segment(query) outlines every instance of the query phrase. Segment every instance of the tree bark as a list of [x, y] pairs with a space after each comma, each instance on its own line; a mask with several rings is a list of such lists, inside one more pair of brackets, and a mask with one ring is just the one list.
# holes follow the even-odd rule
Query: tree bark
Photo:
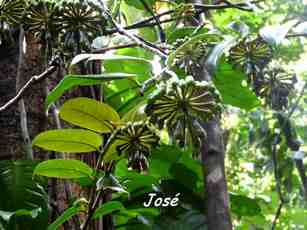
[[[227, 186], [227, 182], [225, 174], [225, 147], [223, 141], [223, 134], [219, 120], [213, 120], [203, 125], [207, 135], [202, 144], [200, 154], [203, 167], [204, 183], [204, 187], [206, 199], [206, 209], [205, 213], [207, 220], [207, 226], [209, 230], [231, 230], [232, 226], [229, 203], [229, 196]], [[195, 80], [202, 81], [210, 81], [212, 80], [210, 75], [204, 65], [201, 68], [197, 67], [193, 69], [193, 76]], [[202, 20], [202, 14], [197, 18], [198, 24], [194, 21], [190, 22], [193, 26], [199, 26]], [[209, 3], [202, 0], [192, 0], [193, 3]], [[207, 18], [210, 15], [206, 14]]]
[[207, 133], [207, 138], [205, 139], [201, 149], [201, 159], [203, 164], [204, 174], [204, 180], [206, 199], [206, 214], [208, 223], [208, 230], [228, 230], [232, 229], [232, 226], [229, 208], [229, 197], [227, 189], [227, 183], [225, 175], [225, 167], [224, 163], [225, 155], [225, 150], [224, 148], [222, 131], [220, 127], [218, 121], [211, 121], [204, 125], [204, 127]]

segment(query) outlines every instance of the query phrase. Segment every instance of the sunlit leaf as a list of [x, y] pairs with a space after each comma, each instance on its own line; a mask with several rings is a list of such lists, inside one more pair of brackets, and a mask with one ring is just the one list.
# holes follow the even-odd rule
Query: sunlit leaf
[[102, 140], [101, 136], [93, 132], [85, 130], [79, 129], [64, 129], [60, 130], [51, 130], [40, 133], [33, 141], [32, 145], [48, 150], [61, 152], [72, 153], [83, 153], [97, 151], [102, 144]]
[[96, 209], [93, 215], [92, 219], [98, 219], [104, 216], [112, 213], [113, 212], [118, 211], [124, 209], [124, 207], [122, 203], [118, 201], [109, 201]]
[[75, 125], [95, 131], [100, 133], [104, 133], [111, 132], [110, 122], [116, 123], [120, 121], [120, 118], [116, 111], [111, 107], [108, 104], [102, 103], [92, 99], [80, 97], [81, 98], [76, 98], [66, 101], [60, 110], [59, 114], [62, 119]]
[[35, 169], [34, 170], [33, 175], [37, 175], [55, 178], [68, 179], [74, 179], [78, 178], [87, 177], [91, 178], [93, 173], [93, 170], [88, 165], [81, 161], [70, 159], [72, 160], [60, 159], [56, 159], [54, 160], [50, 160], [44, 161], [37, 165]]
[[85, 86], [101, 84], [105, 82], [113, 80], [128, 79], [135, 77], [135, 75], [133, 74], [119, 73], [103, 73], [105, 74], [93, 75], [66, 75], [59, 83], [48, 95], [45, 102], [45, 109], [48, 109], [49, 106], [58, 99], [68, 90], [73, 88], [77, 86]]
[[216, 87], [219, 91], [222, 97], [223, 104], [227, 104], [247, 110], [250, 110], [260, 105], [260, 101], [254, 93], [247, 86], [243, 86], [243, 81], [247, 81], [247, 76], [242, 72], [238, 70], [233, 68], [231, 64], [225, 63], [221, 63], [218, 67], [213, 81]]

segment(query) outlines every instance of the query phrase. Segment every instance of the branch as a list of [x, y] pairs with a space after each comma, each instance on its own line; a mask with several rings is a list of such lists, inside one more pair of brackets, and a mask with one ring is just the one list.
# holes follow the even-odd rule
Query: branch
[[108, 51], [121, 49], [125, 48], [129, 48], [138, 46], [138, 44], [136, 43], [130, 43], [126, 44], [120, 45], [108, 47], [97, 49], [95, 49], [91, 52], [94, 53], [104, 53]]
[[307, 201], [307, 178], [305, 170], [304, 164], [302, 159], [295, 159], [296, 166], [300, 176], [302, 184], [304, 185], [302, 186], [304, 191], [305, 198]]
[[13, 105], [18, 102], [31, 87], [36, 84], [47, 78], [49, 76], [57, 69], [57, 66], [55, 65], [51, 65], [51, 66], [47, 68], [44, 72], [39, 75], [32, 76], [30, 80], [19, 90], [15, 97], [8, 101], [7, 103], [0, 107], [0, 112], [2, 112], [6, 110]]
[[[125, 27], [122, 29], [129, 30], [136, 29], [140, 28], [149, 27], [157, 25], [157, 22], [153, 22], [156, 18], [160, 20], [160, 24], [161, 24], [173, 21], [178, 19], [171, 18], [164, 20], [165, 21], [159, 19], [164, 16], [170, 15], [176, 12], [176, 10], [169, 10], [158, 14], [156, 14], [154, 18], [153, 16]], [[237, 4], [230, 4], [232, 5], [226, 4], [212, 5], [198, 4], [194, 4], [198, 14], [210, 10], [220, 10], [229, 9], [233, 8], [247, 11], [251, 11], [253, 10], [248, 8], [240, 9], [243, 7], [248, 7], [248, 5], [244, 3], [239, 3]], [[108, 30], [104, 33], [107, 35], [113, 34], [119, 31], [115, 28]], [[252, 1], [249, 3], [253, 4], [255, 4], [266, 1], [264, 0], [260, 0], [256, 1]]]
[[279, 219], [283, 205], [285, 203], [281, 202], [280, 202], [279, 206], [275, 215], [272, 225], [271, 230], [275, 230], [276, 224], [277, 224], [277, 220]]
[[110, 14], [106, 12], [113, 25], [114, 25], [118, 33], [119, 33], [127, 37], [133, 41], [139, 46], [145, 49], [149, 50], [154, 53], [164, 58], [168, 57], [167, 56], [167, 54], [163, 51], [162, 51], [153, 44], [152, 44], [148, 42], [145, 43], [144, 41], [132, 34], [131, 34], [123, 28], [114, 20]]
[[290, 34], [286, 35], [286, 38], [293, 38], [302, 37], [306, 37], [307, 39], [307, 33], [296, 33], [294, 34]]
[[146, 10], [151, 14], [157, 25], [159, 30], [159, 34], [160, 40], [163, 44], [164, 43], [166, 39], [166, 36], [161, 25], [159, 17], [156, 17], [156, 16], [152, 9], [150, 8], [145, 0], [141, 0], [141, 2]]

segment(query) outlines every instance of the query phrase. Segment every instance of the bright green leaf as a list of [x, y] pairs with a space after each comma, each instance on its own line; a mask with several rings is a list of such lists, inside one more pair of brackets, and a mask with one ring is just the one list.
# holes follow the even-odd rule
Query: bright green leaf
[[102, 140], [101, 136], [91, 131], [79, 129], [64, 129], [60, 130], [52, 130], [41, 133], [34, 138], [32, 145], [42, 148], [46, 150], [62, 152], [71, 153], [83, 153], [97, 151], [102, 144]]
[[97, 101], [92, 99], [80, 97], [81, 98], [77, 98], [69, 100], [61, 107], [59, 116], [64, 120], [78, 126], [92, 130], [101, 133], [106, 133], [112, 131], [109, 126], [107, 122], [113, 122], [115, 123], [120, 121], [120, 117], [114, 109], [108, 105]]
[[115, 211], [123, 210], [124, 208], [124, 207], [122, 203], [117, 201], [111, 201], [104, 204], [96, 209], [92, 218], [93, 219], [98, 219]]
[[97, 75], [66, 75], [59, 83], [48, 95], [45, 102], [45, 107], [47, 110], [49, 106], [58, 99], [68, 90], [77, 86], [86, 86], [99, 84], [103, 83], [107, 81], [123, 79], [129, 79], [136, 76], [133, 74], [131, 74], [114, 72], [112, 73], [105, 73]]
[[50, 225], [49, 225], [47, 230], [58, 230], [61, 225], [70, 219], [74, 216], [78, 214], [80, 212], [80, 208], [74, 206], [67, 209], [63, 212], [61, 216], [60, 216]]
[[33, 173], [35, 175], [39, 175], [43, 176], [50, 177], [65, 179], [72, 179], [86, 177], [91, 177], [93, 172], [92, 167], [91, 169], [88, 165], [81, 161], [70, 159], [72, 160], [60, 159], [53, 159], [55, 160], [50, 160], [44, 161], [37, 165]]
[[216, 74], [213, 80], [216, 87], [222, 95], [223, 103], [244, 109], [248, 111], [260, 105], [260, 101], [254, 93], [249, 88], [242, 85], [242, 81], [247, 80], [247, 76], [242, 72], [238, 70], [233, 68], [231, 64], [225, 63], [220, 63], [216, 72]]

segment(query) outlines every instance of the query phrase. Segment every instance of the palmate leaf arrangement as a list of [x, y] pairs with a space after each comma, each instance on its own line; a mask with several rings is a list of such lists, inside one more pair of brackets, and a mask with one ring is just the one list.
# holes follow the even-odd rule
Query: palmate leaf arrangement
[[[149, 166], [149, 158], [152, 150], [158, 146], [160, 142], [161, 130], [167, 130], [171, 142], [183, 148], [193, 148], [194, 158], [198, 158], [199, 149], [206, 137], [206, 133], [203, 127], [205, 123], [213, 119], [219, 119], [222, 113], [222, 107], [223, 99], [214, 84], [203, 81], [195, 81], [191, 75], [194, 67], [198, 68], [211, 53], [212, 49], [221, 42], [222, 36], [216, 33], [196, 29], [191, 38], [183, 37], [178, 38], [173, 44], [173, 48], [166, 63], [172, 77], [165, 78], [165, 71], [160, 74], [159, 78], [155, 78], [156, 88], [149, 96], [143, 112], [146, 117], [142, 120], [124, 121], [114, 109], [106, 103], [83, 97], [71, 99], [65, 102], [61, 108], [59, 115], [64, 120], [83, 129], [71, 129], [51, 130], [38, 134], [32, 144], [45, 150], [68, 153], [83, 153], [98, 152], [99, 156], [95, 170], [80, 160], [57, 159], [45, 161], [39, 164], [34, 171], [35, 175], [67, 179], [89, 178], [93, 183], [97, 182], [96, 191], [102, 191], [109, 189], [114, 192], [120, 192], [124, 191], [117, 179], [112, 175], [112, 171], [119, 159], [126, 158], [128, 167], [139, 172], [146, 171]], [[58, 5], [54, 3], [42, 1], [28, 6], [23, 0], [12, 1], [2, 0], [0, 4], [0, 42], [7, 40], [11, 31], [23, 21], [25, 29], [35, 34], [50, 49], [62, 46], [71, 51], [76, 51], [74, 44], [80, 44], [77, 51], [83, 50], [88, 51], [94, 38], [102, 34], [106, 25], [103, 9], [99, 6], [85, 1], [79, 2], [64, 2]], [[267, 105], [275, 110], [279, 110], [287, 107], [287, 101], [296, 79], [290, 74], [281, 69], [273, 69], [268, 65], [273, 57], [273, 49], [267, 41], [259, 36], [255, 38], [251, 37], [240, 38], [238, 43], [231, 46], [224, 56], [227, 62], [246, 74], [248, 82], [258, 97], [264, 98]], [[47, 98], [47, 106], [55, 101], [66, 91], [77, 85], [99, 85], [107, 81], [111, 84], [118, 79], [131, 79], [137, 75], [124, 73], [104, 73], [100, 75], [68, 75], [57, 85]], [[110, 59], [110, 56], [81, 55], [75, 57], [72, 63], [88, 60], [101, 60]], [[133, 57], [130, 61], [140, 61], [147, 65], [151, 62]], [[176, 74], [176, 69], [182, 69], [185, 74]], [[116, 60], [128, 58], [117, 56]]]

